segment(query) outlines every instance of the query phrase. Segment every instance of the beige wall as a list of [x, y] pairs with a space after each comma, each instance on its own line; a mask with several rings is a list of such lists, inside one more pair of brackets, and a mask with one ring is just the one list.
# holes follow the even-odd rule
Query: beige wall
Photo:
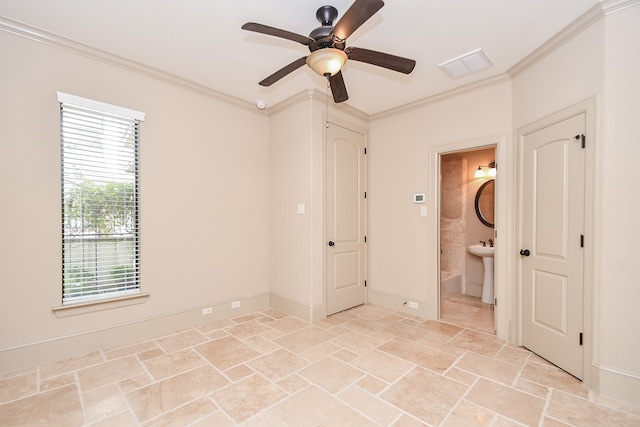
[[[430, 270], [437, 267], [437, 254], [428, 252], [438, 230], [424, 225], [432, 220], [419, 217], [417, 207], [410, 202], [411, 193], [427, 191], [427, 203], [433, 204], [436, 191], [434, 165], [428, 154], [445, 151], [448, 143], [454, 147], [467, 146], [462, 142], [500, 134], [505, 134], [589, 99], [595, 99], [596, 112], [593, 132], [588, 143], [594, 145], [588, 168], [594, 181], [594, 193], [587, 196], [593, 204], [593, 212], [585, 212], [593, 229], [586, 231], [594, 262], [587, 275], [591, 277], [589, 292], [592, 316], [585, 326], [592, 340], [585, 348], [593, 353], [593, 365], [587, 366], [589, 386], [604, 394], [640, 404], [640, 344], [634, 326], [640, 324], [640, 311], [635, 307], [640, 299], [640, 264], [635, 260], [640, 233], [633, 215], [640, 210], [639, 192], [633, 190], [636, 172], [635, 163], [640, 154], [636, 124], [640, 111], [640, 43], [640, 5], [636, 3], [632, 7], [621, 8], [587, 23], [555, 48], [542, 54], [516, 72], [510, 83], [499, 83], [427, 103], [396, 113], [373, 118], [371, 122], [371, 274], [370, 300], [397, 309], [408, 299], [426, 303], [431, 314], [436, 277]], [[514, 288], [517, 241], [515, 224], [508, 216], [502, 220], [506, 226], [498, 231], [500, 246], [508, 249], [496, 271], [496, 280], [507, 283], [508, 302], [511, 307], [505, 321], [510, 324], [507, 336], [517, 340], [517, 302]], [[509, 161], [500, 168], [507, 213], [515, 213], [516, 145], [510, 139], [503, 156]]]
[[640, 4], [632, 7], [611, 13], [514, 79], [514, 127], [518, 127], [588, 98], [595, 98], [597, 107], [596, 124], [597, 132], [589, 137], [588, 143], [593, 150], [593, 161], [588, 167], [589, 174], [594, 177], [594, 192], [587, 196], [594, 201], [593, 228], [586, 230], [586, 241], [595, 255], [592, 267], [588, 274], [592, 279], [592, 326], [593, 365], [585, 367], [592, 370], [592, 386], [605, 394], [640, 403], [640, 357], [640, 342], [633, 326], [640, 324], [640, 313], [637, 309], [637, 303], [640, 299], [640, 268], [635, 255], [635, 243], [639, 241], [640, 229], [631, 218], [640, 208], [639, 192], [633, 190], [633, 184], [636, 180], [636, 160], [640, 154], [640, 147], [637, 143], [637, 118], [640, 113], [640, 56]]
[[[597, 233], [594, 243], [599, 249], [596, 265], [596, 336], [597, 342], [595, 359], [604, 372], [613, 371], [611, 376], [604, 374], [600, 377], [601, 389], [607, 394], [618, 394], [624, 397], [633, 392], [636, 403], [640, 404], [640, 344], [640, 336], [636, 329], [640, 322], [640, 311], [637, 306], [640, 299], [640, 264], [638, 260], [638, 243], [640, 239], [640, 227], [636, 219], [640, 208], [640, 193], [636, 188], [638, 171], [637, 161], [640, 157], [640, 147], [638, 135], [638, 119], [640, 112], [640, 4], [606, 17], [604, 30], [604, 90], [602, 108], [602, 124], [598, 151], [598, 166], [596, 170], [598, 190], [596, 194], [598, 206]], [[621, 388], [616, 380], [619, 374], [628, 379], [628, 387]]]
[[[247, 300], [241, 310], [267, 307], [269, 287], [269, 134], [267, 117], [159, 80], [5, 32], [0, 32], [0, 49], [3, 58], [0, 72], [0, 175], [0, 284], [3, 293], [0, 299], [0, 370], [4, 371], [30, 363], [85, 352], [89, 350], [167, 332], [189, 322], [202, 322], [224, 313], [231, 300]], [[139, 304], [59, 318], [51, 310], [61, 304], [61, 244], [59, 114], [56, 90], [145, 112], [146, 118], [141, 127], [140, 161], [141, 247], [142, 290], [151, 296]], [[214, 314], [207, 318], [200, 314], [200, 307], [215, 306]]]
[[[423, 315], [437, 313], [437, 298], [428, 296], [437, 285], [437, 276], [433, 270], [438, 268], [438, 252], [437, 239], [438, 210], [433, 210], [437, 203], [437, 171], [433, 169], [431, 154], [436, 147], [444, 152], [459, 150], [461, 141], [465, 145], [476, 143], [483, 146], [485, 138], [497, 135], [508, 135], [511, 128], [511, 83], [506, 79], [488, 85], [416, 107], [402, 113], [373, 118], [370, 125], [370, 224], [371, 232], [369, 301], [396, 309], [404, 309], [403, 302], [409, 299], [419, 303], [419, 310], [407, 312]], [[426, 205], [413, 205], [412, 194], [426, 192]], [[420, 206], [427, 206], [429, 214], [426, 218], [420, 216]], [[428, 227], [435, 222], [436, 227]]]
[[[325, 142], [327, 113], [331, 122], [366, 134], [366, 121], [347, 109], [332, 105], [327, 110], [327, 103], [315, 91], [309, 91], [284, 103], [271, 113], [270, 120], [270, 283], [270, 302], [273, 307], [293, 314], [306, 320], [315, 321], [325, 317], [324, 301], [325, 237], [324, 221], [325, 215]], [[297, 204], [304, 204], [304, 214], [297, 214]]]
[[[307, 308], [311, 302], [311, 275], [312, 253], [311, 249], [312, 213], [311, 197], [312, 185], [311, 169], [312, 135], [312, 104], [305, 99], [294, 108], [289, 108], [273, 115], [270, 120], [270, 202], [270, 275], [269, 279], [271, 292]], [[304, 204], [305, 214], [297, 214], [297, 204]]]
[[593, 365], [589, 366], [592, 386], [604, 394], [640, 403], [640, 357], [640, 342], [633, 326], [640, 324], [640, 313], [637, 309], [637, 303], [640, 299], [640, 267], [635, 258], [635, 243], [640, 237], [640, 228], [628, 221], [640, 207], [640, 199], [632, 184], [635, 180], [636, 160], [640, 154], [640, 147], [637, 143], [637, 118], [640, 113], [640, 56], [640, 5], [636, 5], [609, 14], [536, 64], [514, 78], [514, 128], [519, 127], [589, 98], [595, 99], [597, 112], [594, 132], [588, 139], [594, 158], [587, 166], [590, 176], [584, 177], [588, 182], [593, 176], [594, 192], [586, 196], [594, 202], [594, 212], [585, 212], [587, 219], [593, 216], [591, 229], [585, 230], [588, 253], [592, 252], [594, 261], [586, 275], [591, 278], [591, 316], [585, 328], [593, 328], [591, 345], [593, 350]]
[[[244, 311], [268, 305], [270, 293], [280, 304], [302, 307], [314, 318], [323, 301], [323, 127], [325, 106], [312, 96], [268, 117], [215, 97], [11, 34], [0, 32], [3, 61], [0, 71], [0, 201], [0, 284], [3, 293], [0, 303], [0, 366], [2, 371], [165, 331], [202, 320], [199, 308], [214, 305], [214, 315], [226, 315], [229, 301], [242, 299]], [[496, 265], [496, 282], [505, 282], [507, 305], [515, 306], [513, 267], [517, 242], [511, 204], [515, 203], [516, 154], [512, 131], [589, 98], [595, 98], [597, 113], [592, 172], [595, 180], [593, 230], [587, 240], [595, 254], [592, 271], [593, 369], [591, 385], [602, 393], [632, 401], [640, 395], [640, 343], [634, 328], [639, 324], [640, 266], [635, 257], [640, 234], [633, 215], [640, 210], [640, 201], [634, 188], [636, 159], [640, 156], [636, 124], [640, 109], [640, 50], [640, 5], [636, 4], [591, 22], [571, 39], [526, 65], [513, 76], [416, 105], [410, 109], [370, 118], [369, 161], [370, 254], [369, 301], [400, 310], [407, 299], [421, 303], [418, 315], [434, 314], [438, 251], [436, 218], [437, 178], [432, 154], [502, 138], [497, 151], [504, 196], [499, 240], [503, 266]], [[140, 304], [63, 318], [55, 317], [50, 308], [60, 305], [60, 255], [59, 119], [55, 91], [62, 91], [146, 112], [147, 118], [142, 127], [141, 198], [143, 288], [151, 296]], [[426, 192], [429, 216], [420, 217], [420, 205], [412, 204], [412, 194]], [[296, 203], [305, 203], [307, 215], [297, 216]], [[515, 321], [513, 309], [504, 322]]]

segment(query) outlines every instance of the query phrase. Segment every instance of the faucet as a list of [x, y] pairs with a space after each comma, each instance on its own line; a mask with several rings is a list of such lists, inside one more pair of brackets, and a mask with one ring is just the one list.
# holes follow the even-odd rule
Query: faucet
[[494, 243], [492, 239], [487, 240], [489, 241], [490, 247], [493, 247], [494, 245]]
[[481, 244], [482, 242], [482, 246], [485, 247], [486, 247], [486, 241], [480, 241]]

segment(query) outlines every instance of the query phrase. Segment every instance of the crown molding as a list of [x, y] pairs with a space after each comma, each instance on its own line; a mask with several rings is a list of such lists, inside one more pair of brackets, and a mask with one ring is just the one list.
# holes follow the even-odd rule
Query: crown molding
[[199, 84], [118, 56], [32, 26], [0, 16], [0, 30], [9, 33], [41, 43], [120, 68], [196, 93], [263, 116], [269, 115], [266, 110], [257, 110], [254, 104], [209, 88]]
[[268, 114], [270, 117], [283, 111], [295, 105], [305, 102], [305, 101], [315, 99], [319, 101], [320, 97], [314, 89], [309, 89], [300, 92], [278, 103], [273, 106], [269, 107]]
[[332, 108], [342, 112], [360, 120], [367, 122], [369, 122], [370, 116], [366, 113], [358, 109], [342, 103], [336, 105], [333, 101], [333, 98], [319, 90], [315, 89], [308, 89], [292, 96], [269, 108], [269, 116], [274, 115], [295, 105], [310, 100], [317, 101], [325, 104], [329, 103]]
[[421, 99], [417, 101], [377, 113], [371, 116], [371, 121], [376, 120], [390, 116], [415, 110], [431, 104], [469, 92], [479, 89], [510, 81], [509, 75], [505, 74], [501, 74], [496, 76], [491, 77], [474, 82], [425, 98]]
[[506, 81], [510, 81], [515, 77], [537, 63], [545, 57], [593, 25], [605, 16], [640, 4], [640, 0], [600, 0], [600, 3], [581, 16], [533, 52], [511, 68], [504, 74], [492, 77], [422, 99], [411, 103], [374, 114], [369, 117], [372, 121], [423, 107], [430, 104], [467, 92], [486, 87]]
[[[328, 96], [314, 89], [303, 91], [265, 110], [257, 110], [254, 104], [212, 89], [196, 83], [123, 58], [32, 26], [0, 16], [0, 30], [95, 60], [99, 61], [167, 83], [263, 116], [270, 116], [305, 100], [314, 99], [326, 103]], [[609, 14], [640, 4], [640, 0], [603, 0], [507, 71], [507, 73], [476, 82], [407, 104], [371, 115], [344, 104], [334, 104], [333, 107], [364, 121], [370, 121], [413, 110], [441, 100], [480, 88], [490, 86], [513, 78], [525, 71]]]
[[601, 0], [602, 9], [604, 15], [606, 15], [617, 12], [624, 9], [640, 4], [640, 0]]
[[601, 0], [599, 4], [595, 6], [566, 27], [545, 43], [507, 71], [508, 75], [513, 78], [525, 71], [556, 50], [602, 19], [606, 15], [640, 4], [640, 0]]
[[363, 121], [367, 123], [370, 121], [371, 116], [364, 112], [345, 103], [339, 103], [337, 104], [333, 102], [333, 98], [327, 94], [316, 90], [316, 92], [321, 93], [321, 99], [323, 103], [329, 103], [330, 107], [338, 111], [342, 112], [355, 118]]

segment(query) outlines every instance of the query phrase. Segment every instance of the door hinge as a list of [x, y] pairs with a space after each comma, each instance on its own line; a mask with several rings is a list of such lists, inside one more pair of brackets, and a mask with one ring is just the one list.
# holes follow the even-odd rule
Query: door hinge
[[579, 335], [579, 345], [581, 345], [582, 347], [583, 343], [583, 334], [582, 331]]
[[494, 307], [497, 307], [497, 298], [495, 298], [494, 301]]
[[367, 155], [367, 149], [365, 146], [364, 150], [364, 154]]
[[584, 248], [584, 236], [582, 233], [580, 236], [580, 247], [583, 248]]
[[574, 139], [579, 140], [581, 140], [581, 148], [583, 148], [583, 150], [586, 146], [586, 138], [584, 134], [579, 134], [574, 137]]
[[367, 236], [364, 236], [364, 242], [367, 243]]
[[364, 286], [367, 287], [367, 282], [365, 279], [364, 284]]
[[366, 200], [367, 196], [367, 192], [364, 192], [364, 197]]

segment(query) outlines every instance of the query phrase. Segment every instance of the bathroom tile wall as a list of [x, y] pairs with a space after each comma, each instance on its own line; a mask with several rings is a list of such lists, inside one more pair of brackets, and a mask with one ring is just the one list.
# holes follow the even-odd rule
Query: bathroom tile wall
[[442, 252], [440, 263], [441, 270], [460, 273], [464, 271], [465, 220], [464, 215], [466, 211], [466, 187], [463, 182], [466, 174], [466, 162], [459, 154], [442, 156], [441, 163], [441, 232], [440, 236]]

